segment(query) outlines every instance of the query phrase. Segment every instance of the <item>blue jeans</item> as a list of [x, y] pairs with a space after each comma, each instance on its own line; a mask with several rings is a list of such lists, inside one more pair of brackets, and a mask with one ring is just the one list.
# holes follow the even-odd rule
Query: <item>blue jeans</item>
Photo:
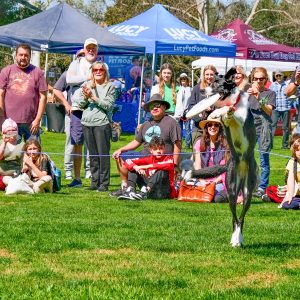
[[260, 166], [261, 170], [260, 181], [258, 187], [259, 188], [265, 190], [267, 187], [269, 183], [270, 168], [269, 153], [270, 152], [260, 152], [261, 150], [260, 139], [259, 137], [257, 138], [258, 144], [259, 155], [260, 161]]
[[25, 142], [29, 139], [35, 139], [39, 141], [39, 143], [41, 143], [40, 136], [40, 128], [38, 131], [36, 135], [31, 134], [30, 129], [31, 124], [23, 123], [18, 123], [18, 132], [19, 138], [21, 141], [23, 137]]
[[183, 134], [184, 132], [185, 134], [184, 136], [185, 140], [185, 144], [186, 148], [190, 148], [192, 145], [192, 131], [191, 120], [188, 120], [184, 122], [181, 120], [178, 121], [178, 122], [181, 128]]

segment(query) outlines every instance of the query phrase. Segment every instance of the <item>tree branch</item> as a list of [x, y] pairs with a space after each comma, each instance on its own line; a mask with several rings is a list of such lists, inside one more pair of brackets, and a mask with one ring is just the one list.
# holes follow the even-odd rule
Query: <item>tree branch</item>
[[257, 8], [259, 4], [260, 0], [256, 0], [254, 4], [250, 13], [250, 14], [245, 22], [245, 24], [249, 25], [250, 22], [255, 14]]

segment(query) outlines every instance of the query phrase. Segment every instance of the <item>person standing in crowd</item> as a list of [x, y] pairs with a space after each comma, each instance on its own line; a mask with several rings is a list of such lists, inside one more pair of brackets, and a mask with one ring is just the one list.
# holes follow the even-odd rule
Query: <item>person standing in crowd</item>
[[26, 142], [30, 137], [39, 139], [40, 123], [45, 109], [47, 98], [46, 98], [48, 87], [43, 71], [30, 63], [31, 55], [31, 47], [26, 44], [19, 44], [16, 49], [16, 63], [3, 68], [0, 74], [0, 113], [1, 125], [5, 118], [12, 118], [18, 124], [18, 133], [21, 138], [23, 137]]
[[276, 81], [271, 84], [270, 89], [276, 93], [276, 109], [272, 111], [272, 134], [274, 138], [277, 125], [279, 118], [283, 119], [282, 120], [282, 128], [283, 132], [282, 143], [282, 149], [289, 149], [288, 142], [289, 144], [289, 137], [290, 117], [290, 113], [291, 105], [290, 101], [286, 95], [285, 96], [285, 91], [287, 87], [287, 82], [283, 78], [283, 74], [279, 71], [275, 71], [275, 77]]
[[93, 38], [88, 38], [84, 44], [84, 52], [85, 56], [74, 60], [70, 65], [67, 72], [66, 77], [66, 83], [70, 86], [71, 94], [71, 108], [72, 106], [70, 117], [70, 130], [71, 142], [74, 147], [73, 151], [74, 180], [67, 187], [82, 187], [82, 182], [80, 176], [80, 172], [82, 160], [82, 148], [84, 141], [83, 129], [81, 124], [82, 110], [73, 100], [75, 94], [76, 98], [76, 93], [80, 93], [80, 87], [82, 83], [89, 79], [91, 75], [91, 65], [97, 60], [98, 46], [97, 41]]
[[[216, 78], [217, 72], [216, 68], [212, 65], [208, 65], [204, 67], [201, 78], [199, 84], [195, 85], [191, 93], [191, 96], [188, 102], [187, 109], [188, 111], [194, 106], [201, 101], [205, 100], [206, 99], [210, 96], [205, 88], [210, 87], [214, 87]], [[211, 107], [206, 110], [200, 114], [200, 115], [193, 118], [194, 122], [193, 127], [193, 139], [192, 137], [193, 143], [201, 134], [199, 124], [200, 121], [207, 119], [208, 116], [211, 112], [213, 108]]]
[[254, 122], [256, 131], [256, 138], [258, 142], [258, 147], [260, 160], [261, 174], [257, 191], [253, 195], [260, 198], [264, 195], [269, 182], [270, 169], [269, 154], [272, 144], [272, 121], [271, 117], [273, 109], [276, 107], [276, 93], [264, 87], [268, 79], [267, 69], [260, 67], [255, 67], [251, 73], [251, 80], [252, 86], [248, 89], [249, 99], [249, 107], [254, 118]]
[[180, 125], [182, 130], [185, 129], [185, 145], [186, 149], [190, 148], [191, 146], [192, 141], [191, 126], [191, 120], [183, 120], [182, 118], [187, 107], [189, 98], [190, 98], [191, 94], [191, 88], [189, 84], [189, 79], [186, 73], [181, 73], [179, 77], [180, 85], [179, 90], [177, 94], [177, 97], [175, 111], [174, 118], [178, 121]]
[[91, 65], [92, 71], [92, 75], [90, 80], [84, 82], [80, 90], [79, 98], [78, 102], [80, 107], [84, 109], [81, 120], [83, 127], [84, 137], [89, 151], [90, 157], [91, 183], [90, 190], [97, 190], [100, 192], [107, 191], [108, 189], [110, 177], [110, 161], [109, 157], [111, 133], [111, 121], [113, 109], [115, 101], [115, 87], [109, 80], [109, 72], [106, 64], [101, 62], [96, 61]]
[[[292, 95], [298, 94], [299, 96], [300, 90], [300, 64], [296, 69], [285, 91], [286, 96], [289, 97], [294, 96]], [[300, 105], [298, 105], [298, 118], [296, 130], [297, 133], [300, 133]]]
[[[174, 118], [166, 114], [166, 110], [170, 108], [169, 102], [165, 101], [160, 94], [153, 94], [151, 97], [149, 102], [144, 104], [144, 110], [151, 113], [152, 119], [142, 124], [136, 135], [134, 140], [114, 152], [112, 156], [116, 161], [121, 179], [121, 188], [109, 194], [113, 196], [117, 197], [123, 194], [127, 190], [128, 170], [123, 166], [123, 161], [127, 159], [134, 158], [150, 154], [149, 145], [150, 140], [155, 136], [161, 137], [164, 141], [166, 154], [174, 155], [174, 165], [177, 166], [179, 162], [180, 157], [179, 157], [181, 149], [181, 130], [179, 125]], [[136, 149], [143, 144], [144, 149], [138, 153], [137, 152], [131, 153], [128, 151]]]
[[134, 56], [132, 59], [132, 63], [126, 67], [125, 67], [123, 75], [123, 78], [125, 82], [125, 87], [126, 91], [128, 91], [134, 86], [135, 78], [132, 77], [130, 72], [132, 68], [136, 66], [140, 66], [140, 60], [139, 56]]
[[170, 115], [174, 115], [176, 103], [177, 95], [179, 88], [176, 84], [174, 71], [172, 65], [168, 63], [164, 63], [161, 67], [160, 70], [159, 79], [159, 83], [151, 88], [151, 96], [155, 94], [159, 94], [162, 96], [163, 100], [168, 102], [170, 106], [166, 113]]
[[234, 68], [236, 68], [236, 72], [237, 72], [234, 77], [234, 81], [236, 85], [239, 89], [239, 90], [244, 91], [246, 92], [251, 86], [248, 81], [248, 78], [245, 71], [243, 67], [239, 65], [238, 65]]
[[[65, 179], [72, 180], [73, 161], [73, 157], [72, 155], [74, 147], [71, 142], [70, 131], [70, 125], [71, 103], [71, 93], [70, 86], [67, 85], [66, 79], [66, 75], [67, 71], [64, 71], [54, 86], [53, 93], [60, 103], [64, 105], [66, 113], [65, 116], [65, 132], [66, 136], [65, 143], [64, 159]], [[90, 174], [89, 159], [87, 155], [84, 163], [86, 172], [86, 178], [90, 178]], [[84, 57], [84, 49], [79, 49], [76, 54], [76, 59], [80, 59], [80, 57]]]

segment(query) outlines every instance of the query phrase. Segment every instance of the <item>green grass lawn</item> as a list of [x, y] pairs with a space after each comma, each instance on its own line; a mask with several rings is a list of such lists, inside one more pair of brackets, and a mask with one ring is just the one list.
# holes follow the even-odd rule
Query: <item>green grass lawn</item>
[[[231, 233], [231, 215], [227, 204], [209, 204], [181, 203], [174, 200], [136, 202], [132, 201], [120, 201], [109, 197], [107, 193], [65, 188], [67, 182], [63, 180], [63, 188], [58, 194], [6, 196], [2, 193], [0, 215], [0, 299], [298, 299], [300, 294], [299, 278], [300, 274], [300, 260], [297, 256], [300, 252], [299, 232], [300, 224], [299, 212], [278, 210], [276, 203], [263, 203], [260, 199], [253, 199], [252, 207], [247, 215], [244, 232], [245, 246], [239, 249], [231, 248], [229, 244]], [[284, 168], [290, 151], [280, 149], [281, 138], [276, 138], [273, 152], [280, 156], [271, 156], [271, 184], [283, 184]], [[52, 153], [51, 157], [63, 170], [63, 154], [64, 135], [46, 132], [42, 137], [44, 151]], [[112, 165], [111, 190], [119, 188], [119, 181], [114, 163]], [[112, 144], [112, 150], [132, 139], [132, 136], [122, 136], [121, 142]], [[84, 179], [84, 185], [88, 187], [88, 181]]]

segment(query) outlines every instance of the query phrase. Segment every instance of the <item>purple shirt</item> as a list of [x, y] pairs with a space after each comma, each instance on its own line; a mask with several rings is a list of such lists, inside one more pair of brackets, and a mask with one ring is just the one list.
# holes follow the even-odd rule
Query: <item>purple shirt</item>
[[40, 92], [45, 92], [48, 90], [48, 86], [42, 70], [32, 65], [30, 65], [24, 69], [19, 68], [15, 63], [4, 68], [3, 69], [0, 74], [0, 89], [5, 90], [4, 102], [5, 106], [5, 117], [13, 119], [17, 123], [25, 123], [30, 124], [36, 117], [39, 105], [40, 96]]

